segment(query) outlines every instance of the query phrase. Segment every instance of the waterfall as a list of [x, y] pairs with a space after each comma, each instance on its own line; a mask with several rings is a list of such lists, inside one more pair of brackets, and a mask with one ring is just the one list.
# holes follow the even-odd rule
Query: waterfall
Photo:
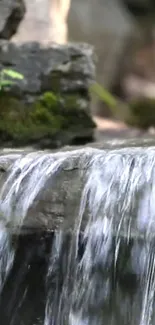
[[[155, 148], [132, 147], [128, 148], [99, 150], [90, 148], [56, 153], [46, 153], [42, 152], [18, 154], [12, 162], [2, 183], [0, 198], [0, 289], [1, 292], [15, 262], [17, 246], [12, 240], [14, 231], [19, 235], [32, 207], [41, 193], [50, 185], [51, 195], [56, 181], [63, 174], [68, 173], [72, 170], [76, 171], [76, 177], [81, 179], [82, 186], [80, 204], [77, 215], [72, 221], [72, 228], [67, 229], [62, 222], [62, 227], [51, 231], [50, 251], [47, 261], [45, 285], [46, 291], [46, 304], [43, 318], [44, 325], [102, 325], [106, 323], [113, 325], [123, 322], [121, 324], [153, 325], [155, 320], [154, 308], [155, 304], [155, 220]], [[0, 163], [5, 160], [9, 159], [9, 155], [1, 157]], [[16, 323], [12, 321], [6, 325], [13, 325]], [[27, 324], [34, 325], [30, 320]], [[63, 186], [69, 186], [67, 181]], [[22, 324], [18, 321], [15, 325]], [[70, 187], [68, 191], [74, 191]], [[64, 200], [70, 199], [66, 196]]]
[[[48, 158], [46, 155], [33, 154], [29, 154], [22, 158], [21, 156], [17, 155], [17, 159], [11, 168], [8, 178], [4, 184], [1, 191], [0, 204], [0, 213], [1, 217], [4, 222], [0, 228], [0, 276], [1, 274], [0, 283], [0, 291], [1, 291], [5, 281], [8, 273], [13, 263], [14, 257], [15, 252], [13, 247], [11, 247], [11, 238], [6, 228], [10, 222], [12, 228], [15, 226], [19, 228], [19, 230], [26, 215], [29, 208], [33, 202], [35, 198], [46, 182], [49, 176], [51, 176], [56, 173], [64, 158], [60, 154], [60, 159], [56, 160], [50, 154]], [[2, 156], [2, 162], [8, 157]]]

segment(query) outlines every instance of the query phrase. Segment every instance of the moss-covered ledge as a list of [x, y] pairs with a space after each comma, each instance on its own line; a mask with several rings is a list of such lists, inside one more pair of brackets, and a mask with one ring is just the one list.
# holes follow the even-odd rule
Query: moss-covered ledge
[[35, 99], [33, 103], [25, 103], [17, 97], [5, 92], [0, 92], [0, 145], [5, 144], [11, 144], [15, 146], [28, 145], [35, 145], [42, 148], [47, 147], [59, 147], [66, 144], [72, 144], [80, 139], [81, 135], [84, 134], [85, 142], [92, 140], [92, 129], [96, 126], [85, 110], [81, 109], [81, 102], [78, 95], [68, 95], [61, 97], [50, 92], [46, 92]]
[[5, 41], [7, 42], [0, 43], [0, 69], [11, 69], [23, 75], [24, 80], [18, 80], [7, 88], [0, 92], [0, 145], [3, 146], [24, 146], [31, 145], [43, 148], [56, 148], [67, 144], [86, 143], [93, 140], [94, 129], [95, 125], [90, 114], [90, 106], [89, 87], [95, 76], [95, 68], [93, 58], [93, 51], [92, 47], [86, 44], [71, 44], [63, 45], [49, 44], [45, 46], [35, 42], [27, 43], [20, 45]]

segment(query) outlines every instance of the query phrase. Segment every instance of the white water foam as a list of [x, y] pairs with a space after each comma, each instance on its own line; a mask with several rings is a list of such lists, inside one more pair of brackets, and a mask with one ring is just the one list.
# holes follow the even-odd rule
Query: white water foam
[[[6, 168], [10, 163], [11, 165], [8, 171], [8, 176], [0, 192], [0, 219], [2, 223], [0, 230], [0, 245], [4, 258], [0, 256], [0, 274], [8, 274], [13, 262], [14, 250], [11, 246], [11, 236], [8, 230], [9, 227], [16, 229], [16, 233], [19, 231], [28, 212], [38, 194], [41, 192], [49, 178], [53, 178], [61, 168], [64, 162], [68, 160], [70, 156], [76, 156], [76, 151], [74, 152], [57, 153], [53, 154], [51, 153], [47, 154], [39, 152], [29, 153], [25, 155], [16, 154], [4, 155], [0, 157], [0, 164]], [[1, 281], [0, 282], [0, 291], [2, 286]], [[6, 279], [5, 275], [0, 277]], [[83, 149], [80, 153], [84, 153]], [[3, 261], [5, 258], [5, 264]]]
[[[10, 237], [6, 226], [10, 223], [16, 226], [21, 227], [29, 209], [37, 196], [43, 189], [49, 179], [53, 179], [65, 164], [69, 164], [70, 159], [74, 168], [74, 158], [80, 157], [78, 164], [85, 167], [87, 180], [83, 190], [79, 215], [75, 221], [76, 235], [71, 235], [69, 250], [65, 250], [65, 236], [61, 233], [57, 233], [55, 244], [52, 249], [51, 258], [49, 265], [48, 278], [54, 273], [59, 263], [64, 267], [62, 289], [57, 287], [55, 292], [54, 301], [51, 301], [51, 291], [48, 296], [46, 310], [45, 325], [61, 325], [65, 323], [72, 325], [103, 325], [103, 320], [115, 325], [115, 310], [117, 306], [119, 315], [117, 319], [125, 324], [129, 321], [142, 325], [152, 325], [155, 283], [155, 265], [153, 240], [155, 229], [155, 211], [154, 207], [155, 197], [155, 149], [128, 148], [117, 150], [108, 151], [90, 149], [78, 151], [63, 152], [55, 154], [33, 153], [18, 157], [11, 167], [9, 175], [1, 191], [0, 200], [0, 210], [2, 217], [2, 227], [0, 233], [0, 242], [2, 249], [2, 255], [9, 256], [4, 263], [0, 255], [0, 268], [5, 270], [0, 273], [7, 274], [12, 264], [13, 258], [13, 249], [10, 245]], [[130, 256], [131, 269], [140, 281], [140, 288], [138, 292], [142, 299], [139, 315], [137, 316], [138, 305], [135, 299], [135, 305], [129, 303], [128, 292], [125, 297], [119, 284], [113, 283], [110, 273], [113, 267], [113, 278], [117, 278], [117, 270], [120, 257], [121, 243], [123, 235], [127, 246], [133, 240]], [[78, 254], [79, 238], [83, 216], [87, 208], [89, 217], [83, 236], [85, 248], [79, 261]], [[107, 311], [111, 300], [118, 300], [112, 306], [111, 317]], [[140, 234], [143, 238], [143, 244], [134, 238]], [[71, 282], [72, 272], [76, 272]], [[57, 274], [55, 281], [59, 281]], [[72, 289], [68, 288], [72, 282]], [[126, 310], [130, 308], [130, 315]], [[137, 293], [133, 296], [137, 299]], [[58, 274], [61, 278], [60, 269]], [[57, 313], [55, 310], [57, 303]]]

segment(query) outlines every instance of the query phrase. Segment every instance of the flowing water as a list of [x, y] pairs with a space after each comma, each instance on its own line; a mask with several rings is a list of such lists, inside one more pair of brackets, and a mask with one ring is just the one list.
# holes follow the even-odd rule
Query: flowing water
[[[5, 176], [1, 177], [0, 209], [0, 325], [91, 325], [118, 324], [151, 325], [155, 324], [155, 183], [155, 147], [144, 148], [131, 146], [127, 148], [99, 150], [90, 148], [72, 151], [66, 151], [58, 153], [46, 153], [42, 152], [8, 155], [2, 155], [0, 159], [0, 165], [12, 161]], [[51, 196], [53, 195], [52, 188], [62, 173], [79, 170], [77, 177], [81, 179], [82, 188], [79, 208], [79, 212], [72, 221], [73, 227], [69, 229], [61, 227], [54, 231], [50, 229], [31, 234], [22, 235], [21, 230], [32, 206], [39, 195], [50, 184]], [[69, 200], [68, 195], [63, 200]], [[72, 192], [72, 187], [67, 189]]]

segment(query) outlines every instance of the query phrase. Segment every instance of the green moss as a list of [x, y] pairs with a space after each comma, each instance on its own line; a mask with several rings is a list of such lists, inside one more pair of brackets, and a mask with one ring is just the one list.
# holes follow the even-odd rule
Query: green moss
[[69, 96], [62, 98], [50, 92], [46, 92], [41, 96], [32, 104], [27, 105], [18, 99], [11, 96], [5, 93], [1, 92], [0, 95], [0, 137], [1, 141], [13, 141], [16, 145], [20, 145], [31, 144], [44, 138], [56, 139], [56, 137], [63, 133], [62, 138], [65, 132], [77, 130], [82, 127], [94, 127], [94, 123], [92, 121], [83, 110], [79, 110], [79, 107], [77, 105], [77, 97]]
[[52, 114], [52, 106], [50, 107], [51, 111], [39, 100], [38, 100], [30, 106], [27, 106], [20, 102], [19, 100], [3, 94], [4, 95], [0, 95], [0, 135], [9, 140], [19, 140], [19, 142], [27, 142], [31, 140], [36, 140], [47, 135], [53, 135], [61, 129], [62, 125], [61, 121], [56, 114]]
[[142, 99], [138, 99], [130, 103], [130, 113], [127, 123], [133, 126], [137, 126], [143, 128], [147, 128], [155, 125], [155, 99], [143, 98]]
[[64, 105], [68, 110], [72, 110], [76, 108], [80, 109], [79, 100], [78, 96], [74, 95], [66, 95], [64, 98]]
[[57, 95], [51, 92], [46, 92], [41, 96], [40, 97], [40, 102], [42, 105], [43, 106], [50, 110], [54, 111], [56, 114], [58, 107], [59, 103], [61, 99], [60, 96]]

